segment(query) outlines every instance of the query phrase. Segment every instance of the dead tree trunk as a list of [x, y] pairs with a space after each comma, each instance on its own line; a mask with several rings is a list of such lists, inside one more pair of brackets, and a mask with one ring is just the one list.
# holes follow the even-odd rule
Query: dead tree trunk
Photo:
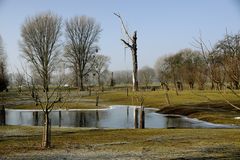
[[140, 129], [144, 129], [145, 127], [145, 115], [144, 108], [145, 107], [141, 106], [140, 115]]
[[131, 43], [128, 42], [122, 39], [121, 40], [127, 47], [131, 49], [132, 58], [133, 68], [133, 91], [138, 91], [138, 69], [137, 52], [137, 32], [136, 30], [131, 38], [126, 28], [120, 15], [115, 13], [114, 13], [120, 20], [124, 29], [125, 33], [128, 37], [128, 39], [129, 39]]
[[135, 108], [134, 111], [134, 127], [137, 128], [138, 128], [138, 108]]
[[133, 36], [132, 47], [131, 49], [132, 53], [133, 70], [133, 91], [138, 91], [138, 77], [137, 79], [138, 75], [138, 69], [137, 54], [137, 32], [135, 31]]
[[59, 127], [61, 127], [62, 114], [60, 110], [59, 111]]
[[135, 30], [132, 40], [132, 45], [131, 45], [125, 41], [126, 40], [121, 39], [125, 45], [127, 45], [131, 50], [132, 54], [133, 70], [133, 91], [138, 91], [138, 68], [137, 53], [137, 33]]

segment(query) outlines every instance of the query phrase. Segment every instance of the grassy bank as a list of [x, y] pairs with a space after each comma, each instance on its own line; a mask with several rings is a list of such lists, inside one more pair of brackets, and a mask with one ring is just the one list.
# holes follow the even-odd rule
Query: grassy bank
[[[137, 105], [141, 104], [137, 101], [137, 97], [143, 97], [144, 101], [144, 106], [156, 108], [160, 109], [160, 113], [173, 114], [177, 114], [186, 116], [194, 118], [215, 123], [230, 124], [235, 124], [240, 125], [240, 120], [234, 118], [240, 116], [240, 112], [225, 102], [224, 97], [229, 101], [237, 106], [240, 106], [240, 99], [236, 96], [231, 93], [232, 92], [227, 92], [223, 93], [224, 99], [218, 91], [204, 90], [206, 91], [192, 90], [187, 90], [185, 91], [179, 92], [179, 95], [176, 95], [175, 91], [169, 91], [168, 93], [170, 101], [170, 105], [167, 104], [164, 91], [156, 91], [140, 92], [136, 94], [132, 93], [127, 97], [125, 92], [115, 92], [103, 93], [101, 96], [102, 104], [106, 103], [110, 105], [113, 104], [122, 104]], [[88, 97], [93, 99], [95, 97]]]
[[115, 159], [142, 159], [174, 159], [183, 158], [190, 159], [199, 158], [214, 159], [224, 158], [233, 159], [240, 158], [239, 149], [240, 151], [240, 131], [236, 129], [155, 129], [133, 130], [134, 129], [118, 130], [102, 130], [71, 128], [53, 128], [52, 138], [53, 146], [50, 150], [41, 150], [40, 144], [42, 129], [41, 127], [24, 127], [6, 126], [4, 127], [0, 127], [0, 154], [2, 158], [6, 157], [15, 159], [16, 158], [26, 158], [33, 159], [37, 158], [44, 159], [65, 159]]
[[[91, 96], [88, 95], [88, 92], [80, 92], [76, 90], [71, 90], [70, 94], [63, 103], [59, 103], [55, 105], [55, 109], [61, 108], [72, 109], [84, 109], [105, 108], [111, 105], [140, 105], [139, 99], [142, 98], [144, 99], [143, 105], [147, 107], [159, 108], [162, 113], [173, 114], [177, 114], [184, 115], [195, 118], [216, 123], [231, 124], [240, 124], [240, 121], [233, 118], [239, 116], [239, 111], [235, 110], [234, 108], [227, 104], [222, 96], [218, 91], [212, 90], [206, 90], [202, 91], [198, 90], [186, 90], [179, 92], [179, 95], [176, 95], [175, 91], [171, 90], [168, 93], [170, 104], [169, 106], [166, 100], [165, 91], [161, 90], [153, 91], [142, 91], [137, 93], [129, 92], [128, 97], [126, 90], [116, 90], [101, 92], [99, 93], [100, 97], [99, 106], [96, 106], [96, 94], [93, 90]], [[6, 96], [5, 101], [12, 105], [7, 105], [7, 108], [22, 109], [40, 109], [40, 106], [36, 106], [32, 100], [25, 94], [17, 94], [14, 90], [9, 92]], [[229, 91], [224, 91], [223, 95], [227, 100], [239, 106], [240, 106], [240, 99]], [[239, 94], [239, 91], [236, 93]]]

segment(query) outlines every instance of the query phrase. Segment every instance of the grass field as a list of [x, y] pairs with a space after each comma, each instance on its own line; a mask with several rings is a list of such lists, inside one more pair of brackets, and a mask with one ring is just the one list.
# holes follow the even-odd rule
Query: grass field
[[50, 150], [42, 150], [40, 147], [42, 127], [26, 127], [6, 126], [4, 127], [0, 127], [0, 152], [1, 158], [18, 159], [26, 158], [27, 159], [181, 159], [239, 159], [240, 157], [240, 133], [239, 129], [146, 129], [142, 130], [138, 129], [108, 130], [89, 129], [69, 128], [52, 128], [52, 141], [53, 145]]
[[[142, 130], [138, 129], [117, 129], [113, 130], [70, 128], [62, 128], [54, 127], [52, 130], [52, 148], [48, 150], [42, 150], [40, 145], [41, 141], [42, 127], [4, 126], [0, 127], [0, 159], [61, 159], [240, 159], [240, 129], [146, 129]], [[106, 91], [100, 94], [100, 99], [99, 106], [95, 105], [96, 94], [93, 91], [90, 97], [87, 92], [79, 92], [73, 89], [64, 106], [61, 104], [56, 104], [55, 108], [77, 108], [81, 109], [98, 108], [104, 108], [113, 105], [139, 105], [140, 103], [137, 99], [141, 96], [144, 100], [143, 106], [150, 107], [159, 108], [161, 113], [180, 114], [216, 123], [231, 124], [235, 124], [240, 125], [240, 121], [233, 118], [239, 116], [239, 112], [225, 102], [222, 96], [216, 91], [207, 90], [203, 91], [195, 90], [188, 90], [180, 92], [178, 97], [174, 91], [168, 91], [171, 105], [167, 105], [165, 97], [165, 92], [161, 90], [157, 91], [147, 91], [135, 93], [129, 92], [128, 97], [125, 90]], [[20, 95], [11, 90], [2, 98], [2, 102], [6, 103], [6, 108], [39, 109], [27, 95]], [[229, 92], [224, 92], [223, 95], [229, 101], [240, 106], [240, 99]]]

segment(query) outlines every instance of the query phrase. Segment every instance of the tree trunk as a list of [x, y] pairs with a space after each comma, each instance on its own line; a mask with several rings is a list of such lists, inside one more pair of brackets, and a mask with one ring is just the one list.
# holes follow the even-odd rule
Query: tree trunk
[[79, 83], [80, 91], [84, 91], [83, 81], [83, 77], [80, 73], [79, 77], [79, 81], [80, 85]]
[[145, 128], [145, 115], [144, 108], [142, 105], [140, 113], [140, 128], [143, 129]]
[[78, 69], [76, 68], [78, 68], [76, 64], [74, 66], [74, 73], [75, 83], [75, 87], [79, 87], [79, 78]]
[[113, 73], [112, 71], [111, 76], [110, 86], [113, 87], [114, 85]]
[[189, 82], [189, 87], [190, 89], [194, 89], [194, 82]]
[[133, 69], [133, 91], [138, 91], [138, 69], [137, 54], [137, 32], [135, 31], [133, 36], [132, 49], [132, 53]]
[[138, 128], [138, 109], [136, 107], [134, 110], [134, 127], [137, 128]]
[[89, 87], [88, 91], [89, 89], [89, 96], [91, 96], [91, 87]]
[[5, 109], [4, 105], [1, 106], [0, 115], [0, 125], [5, 125], [5, 116], [6, 112], [5, 114]]
[[99, 98], [99, 93], [97, 91], [96, 100], [96, 105], [98, 108]]
[[38, 126], [38, 111], [34, 112], [33, 113], [33, 122], [34, 124], [32, 125], [37, 126]]
[[98, 74], [98, 84], [100, 90], [101, 83], [100, 74]]
[[236, 88], [238, 91], [239, 87], [239, 82], [238, 81], [234, 81], [235, 90]]
[[59, 111], [59, 127], [61, 127], [62, 114], [60, 110]]
[[74, 74], [76, 74], [75, 77], [75, 87], [79, 87], [79, 82], [77, 73]]
[[177, 86], [176, 81], [174, 81], [174, 85], [176, 93], [176, 95], [179, 95], [178, 91], [178, 87]]
[[170, 106], [171, 105], [168, 93], [168, 91], [165, 91], [165, 98], [168, 106]]
[[49, 90], [49, 78], [48, 73], [49, 72], [45, 71], [46, 72], [44, 76], [45, 78], [44, 77], [43, 82], [44, 92], [48, 92]]
[[213, 80], [211, 83], [211, 89], [212, 91], [215, 87]]
[[51, 147], [50, 136], [51, 136], [50, 134], [51, 130], [50, 129], [50, 124], [49, 113], [50, 112], [46, 111], [44, 113], [44, 125], [43, 132], [42, 147], [45, 148], [49, 148]]

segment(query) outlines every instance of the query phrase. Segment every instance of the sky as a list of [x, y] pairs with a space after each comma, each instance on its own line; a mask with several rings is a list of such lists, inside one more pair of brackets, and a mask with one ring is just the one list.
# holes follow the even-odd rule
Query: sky
[[[213, 44], [224, 37], [226, 30], [234, 34], [240, 32], [240, 1], [236, 0], [146, 0], [60, 0], [0, 0], [0, 34], [3, 38], [5, 50], [8, 57], [8, 68], [9, 72], [16, 72], [17, 68], [20, 68], [23, 61], [19, 44], [21, 40], [21, 27], [27, 17], [35, 16], [37, 14], [50, 11], [61, 16], [65, 20], [75, 16], [80, 16], [84, 15], [95, 18], [96, 22], [100, 24], [103, 31], [101, 32], [99, 44], [100, 49], [99, 53], [111, 57], [111, 63], [108, 69], [112, 71], [121, 70], [132, 69], [131, 57], [131, 53], [129, 49], [124, 50], [124, 46], [120, 40], [124, 35], [121, 29], [121, 24], [118, 18], [112, 14], [115, 12], [120, 13], [131, 35], [136, 30], [138, 34], [138, 56], [139, 68], [146, 66], [154, 67], [156, 60], [162, 56], [175, 53], [181, 49], [188, 48], [197, 49], [193, 47], [194, 38], [198, 38], [200, 33], [205, 41]], [[63, 33], [64, 36], [64, 28]]]

